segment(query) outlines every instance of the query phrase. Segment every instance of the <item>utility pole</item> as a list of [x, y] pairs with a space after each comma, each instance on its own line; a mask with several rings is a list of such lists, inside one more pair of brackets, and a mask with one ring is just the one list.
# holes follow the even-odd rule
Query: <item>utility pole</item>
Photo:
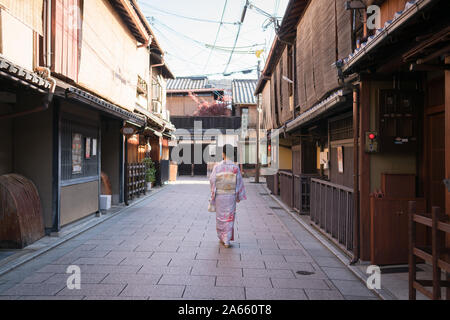
[[[257, 99], [257, 133], [256, 131], [257, 137], [256, 136], [257, 142], [257, 148], [256, 146], [257, 152], [257, 162], [256, 166], [255, 183], [259, 183], [260, 181], [260, 123], [261, 103], [261, 94], [258, 94]], [[258, 60], [258, 66], [257, 68], [258, 80], [261, 75], [260, 66], [262, 61]]]

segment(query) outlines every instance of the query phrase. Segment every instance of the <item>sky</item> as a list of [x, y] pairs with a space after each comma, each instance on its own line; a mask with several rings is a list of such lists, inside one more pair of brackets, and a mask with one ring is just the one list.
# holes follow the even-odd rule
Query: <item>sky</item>
[[[262, 26], [268, 22], [268, 18], [253, 9], [248, 9], [236, 44], [235, 52], [230, 60], [231, 53], [239, 28], [238, 21], [240, 21], [246, 0], [137, 0], [140, 8], [148, 18], [154, 32], [165, 53], [165, 61], [175, 76], [198, 76], [207, 75], [210, 79], [233, 78], [257, 78], [256, 68], [258, 60], [254, 51], [265, 49], [261, 57], [261, 69], [263, 68], [274, 38], [274, 28], [272, 24], [264, 30]], [[251, 0], [252, 4], [270, 14], [282, 18], [289, 0]], [[254, 69], [250, 74], [236, 73], [226, 77], [222, 74]], [[220, 24], [222, 14], [224, 23]], [[214, 43], [216, 49], [212, 50]]]

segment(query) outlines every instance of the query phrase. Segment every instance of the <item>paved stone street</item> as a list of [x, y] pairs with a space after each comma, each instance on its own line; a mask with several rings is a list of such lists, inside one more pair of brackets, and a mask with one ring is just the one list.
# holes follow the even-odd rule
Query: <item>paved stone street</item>
[[[262, 185], [246, 183], [248, 199], [238, 205], [236, 239], [232, 248], [226, 249], [217, 240], [215, 226], [215, 215], [207, 211], [209, 188], [206, 178], [181, 179], [177, 184], [167, 186], [159, 193], [18, 268], [0, 277], [0, 299], [251, 299], [292, 299], [296, 300], [315, 299], [377, 299], [374, 295], [337, 259], [272, 199]], [[66, 286], [67, 277], [66, 270], [71, 264], [81, 267], [81, 290], [69, 290]]]

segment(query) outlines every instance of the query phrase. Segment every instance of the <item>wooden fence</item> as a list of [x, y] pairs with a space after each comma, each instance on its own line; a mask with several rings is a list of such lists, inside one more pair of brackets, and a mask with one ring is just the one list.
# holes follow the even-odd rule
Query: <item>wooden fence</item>
[[311, 191], [310, 212], [311, 218], [314, 223], [347, 249], [350, 253], [353, 249], [354, 214], [353, 193], [353, 189], [331, 183], [323, 180], [311, 178]]
[[268, 189], [270, 190], [273, 195], [278, 195], [279, 193], [279, 174], [277, 173], [278, 174], [270, 175], [266, 176], [266, 181]]
[[142, 163], [127, 163], [126, 166], [126, 204], [130, 199], [131, 201], [134, 197], [138, 197], [146, 193], [146, 182], [145, 178], [146, 174], [146, 165]]
[[291, 208], [293, 208], [294, 197], [293, 188], [293, 176], [292, 172], [286, 171], [281, 171], [279, 172], [280, 192], [280, 197], [283, 203], [290, 207]]
[[294, 194], [293, 209], [299, 213], [303, 215], [309, 215], [310, 211], [310, 201], [311, 179], [319, 176], [316, 174], [301, 174], [299, 175], [294, 175], [294, 181], [293, 190]]

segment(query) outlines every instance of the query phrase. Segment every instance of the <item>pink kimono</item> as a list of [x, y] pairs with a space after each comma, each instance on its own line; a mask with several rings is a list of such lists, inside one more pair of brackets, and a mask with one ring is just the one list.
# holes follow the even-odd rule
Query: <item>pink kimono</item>
[[219, 163], [215, 166], [210, 176], [211, 192], [211, 202], [216, 206], [216, 225], [218, 237], [225, 245], [229, 245], [230, 241], [234, 241], [234, 225], [237, 201], [246, 200], [246, 193], [241, 173], [239, 167], [231, 161], [227, 160]]

